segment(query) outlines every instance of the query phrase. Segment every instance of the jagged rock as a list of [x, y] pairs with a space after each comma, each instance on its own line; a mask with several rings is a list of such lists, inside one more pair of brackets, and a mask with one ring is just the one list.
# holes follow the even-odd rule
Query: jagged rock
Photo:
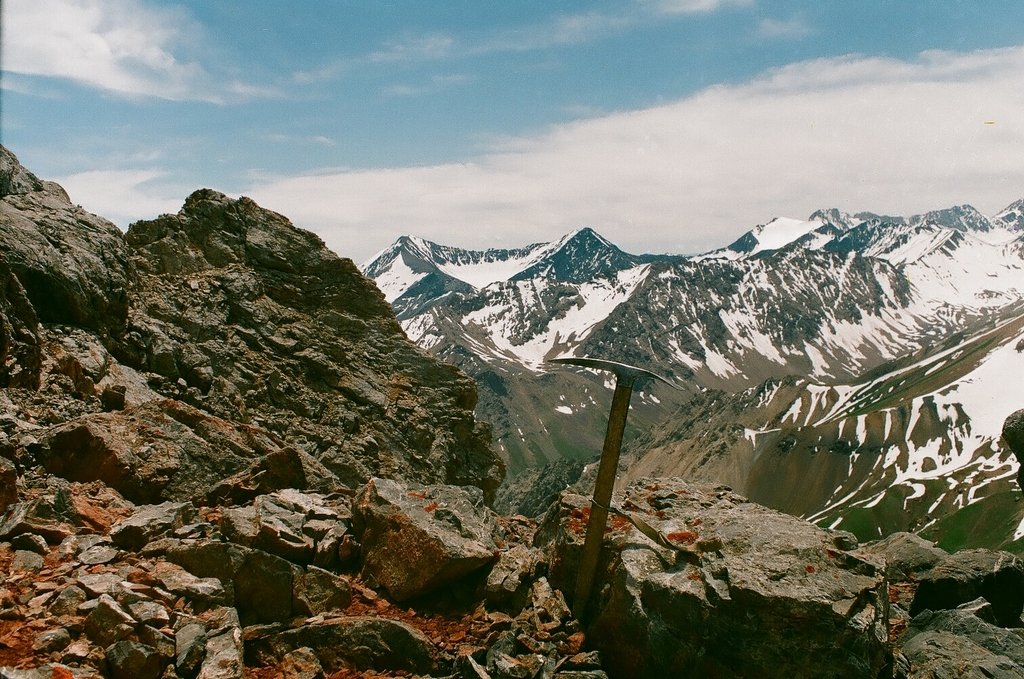
[[467, 487], [406, 485], [386, 479], [372, 479], [360, 492], [353, 504], [354, 519], [363, 526], [362, 538], [363, 572], [381, 584], [395, 600], [401, 601], [430, 591], [460, 578], [492, 562], [497, 551], [491, 536], [495, 528], [493, 514], [484, 506], [482, 493]]
[[308, 647], [315, 652], [326, 672], [334, 672], [349, 666], [361, 670], [402, 670], [415, 673], [427, 673], [433, 668], [435, 649], [429, 639], [415, 628], [400, 622], [384, 618], [348, 617], [321, 623], [312, 623], [293, 629], [249, 640], [246, 644], [247, 657], [257, 664], [276, 664], [289, 653], [299, 648]]
[[218, 579], [196, 577], [184, 569], [174, 564], [163, 562], [158, 562], [152, 573], [169, 592], [187, 598], [195, 605], [209, 607], [232, 603], [230, 592], [226, 591]]
[[84, 551], [78, 556], [79, 562], [85, 565], [96, 565], [108, 563], [116, 559], [120, 554], [119, 550], [108, 545], [96, 545]]
[[253, 506], [255, 511], [256, 535], [252, 543], [254, 547], [297, 563], [304, 564], [311, 562], [315, 547], [313, 539], [303, 533], [304, 514], [291, 510], [275, 500], [272, 496], [265, 495], [257, 498]]
[[15, 387], [36, 389], [40, 386], [43, 357], [42, 342], [39, 332], [39, 320], [24, 288], [18, 278], [8, 265], [6, 256], [0, 251], [0, 387]]
[[67, 647], [71, 642], [71, 636], [67, 629], [63, 628], [50, 629], [40, 633], [35, 636], [32, 643], [33, 651], [48, 653], [59, 651]]
[[0, 525], [0, 539], [9, 539], [15, 536], [26, 533], [38, 535], [44, 538], [51, 544], [57, 544], [74, 533], [70, 516], [73, 510], [68, 499], [60, 500], [56, 498], [51, 501], [47, 497], [19, 503], [10, 508]]
[[74, 481], [102, 481], [136, 503], [154, 503], [166, 500], [185, 500], [205, 496], [211, 486], [238, 470], [251, 464], [251, 460], [276, 450], [279, 446], [265, 433], [256, 428], [215, 417], [177, 400], [167, 399], [147, 402], [121, 411], [88, 414], [43, 431], [29, 450], [50, 473]]
[[206, 652], [197, 679], [244, 679], [244, 666], [242, 632], [238, 626], [230, 626], [220, 631], [209, 635], [206, 639]]
[[293, 608], [295, 612], [310, 616], [314, 616], [331, 611], [343, 610], [351, 603], [351, 593], [348, 581], [334, 574], [314, 566], [308, 566], [305, 572], [295, 579], [294, 585]]
[[[12, 462], [0, 456], [0, 517], [11, 506], [18, 502], [17, 482], [18, 476], [16, 468]], [[2, 361], [2, 351], [0, 351], [0, 361]]]
[[979, 679], [983, 677], [1016, 678], [1024, 677], [1024, 638], [1015, 630], [1007, 630], [981, 618], [976, 613], [977, 607], [963, 607], [953, 610], [927, 611], [915, 617], [900, 641], [901, 650], [912, 666], [908, 679], [922, 679], [951, 676], [975, 678]]
[[167, 558], [182, 567], [191, 574], [205, 579], [215, 579], [227, 593], [228, 599], [236, 603], [243, 625], [287, 620], [292, 614], [294, 581], [303, 573], [300, 568], [277, 556], [255, 549], [213, 541], [201, 541], [191, 544], [180, 544], [167, 551]]
[[1024, 608], [1024, 561], [1008, 553], [979, 549], [961, 551], [948, 555], [930, 570], [922, 574], [910, 610], [911, 616], [927, 609], [934, 610], [954, 608], [963, 603], [982, 597], [991, 602], [996, 621], [1003, 626], [1014, 626], [1019, 624], [1021, 613]]
[[85, 632], [89, 639], [101, 647], [106, 647], [119, 641], [127, 640], [134, 630], [136, 623], [135, 619], [107, 594], [101, 594], [97, 605], [85, 619]]
[[[22, 285], [40, 321], [95, 329], [104, 335], [117, 336], [123, 332], [128, 314], [128, 252], [124, 237], [114, 224], [72, 205], [64, 191], [54, 184], [37, 180], [14, 182], [0, 199], [0, 254]], [[32, 177], [6, 148], [0, 147], [0, 175]]]
[[484, 590], [484, 594], [488, 603], [497, 606], [521, 606], [530, 587], [530, 583], [537, 567], [539, 552], [524, 545], [516, 545], [502, 553], [488, 575]]
[[138, 550], [151, 541], [187, 524], [195, 520], [197, 515], [195, 507], [188, 503], [165, 502], [161, 504], [141, 506], [134, 514], [111, 527], [110, 537], [114, 544], [129, 550]]
[[[778, 677], [861, 677], [877, 675], [890, 658], [886, 647], [888, 604], [885, 579], [873, 563], [858, 554], [836, 548], [829, 533], [796, 518], [751, 503], [727, 489], [700, 488], [675, 479], [639, 480], [617, 495], [616, 504], [631, 512], [673, 549], [657, 544], [627, 521], [614, 515], [586, 617], [588, 644], [601, 651], [606, 669], [616, 675], [638, 677], [700, 675]], [[590, 503], [583, 497], [565, 493], [546, 518], [535, 539], [552, 544], [550, 572], [552, 583], [565, 591], [573, 592]]]
[[106, 649], [106, 660], [112, 679], [158, 679], [161, 675], [166, 664], [166, 660], [152, 647], [135, 641], [124, 640], [113, 644]]
[[184, 676], [193, 676], [198, 673], [199, 668], [206, 655], [206, 629], [204, 625], [197, 623], [187, 623], [177, 630], [175, 637], [175, 666], [180, 674]]
[[11, 572], [38, 572], [43, 568], [44, 560], [41, 555], [33, 551], [21, 550], [16, 550], [10, 565]]
[[45, 555], [49, 549], [46, 540], [39, 535], [28, 533], [23, 533], [11, 539], [11, 545], [16, 549], [30, 551], [38, 554]]
[[886, 575], [890, 580], [902, 581], [914, 578], [919, 574], [930, 569], [949, 554], [928, 541], [913, 533], [898, 532], [864, 547], [864, 552], [877, 557], [885, 563]]
[[280, 667], [282, 679], [325, 679], [324, 671], [314, 651], [307, 647], [303, 647], [286, 654], [282, 660]]
[[261, 458], [249, 468], [218, 483], [207, 494], [207, 500], [212, 503], [230, 503], [241, 504], [261, 495], [284, 489], [311, 489], [327, 493], [348, 489], [333, 473], [313, 457], [292, 447], [276, 449]]
[[88, 597], [83, 589], [75, 585], [70, 585], [59, 592], [50, 603], [48, 609], [51, 615], [56, 616], [62, 616], [75, 614], [79, 606], [86, 601]]

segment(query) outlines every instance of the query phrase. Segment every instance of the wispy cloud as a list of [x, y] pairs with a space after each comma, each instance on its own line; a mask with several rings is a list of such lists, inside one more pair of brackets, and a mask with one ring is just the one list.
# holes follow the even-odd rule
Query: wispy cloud
[[327, 147], [332, 147], [336, 146], [336, 141], [332, 138], [322, 135], [305, 136], [281, 133], [270, 133], [261, 135], [260, 139], [273, 143], [296, 145], [315, 145]]
[[754, 5], [754, 0], [637, 0], [642, 6], [664, 14], [697, 14], [714, 12], [727, 7], [734, 6], [741, 7]]
[[758, 22], [757, 31], [758, 36], [767, 39], [797, 39], [806, 37], [815, 32], [804, 16], [797, 15], [786, 19], [767, 17], [762, 19]]
[[776, 215], [803, 217], [820, 207], [907, 214], [967, 201], [990, 213], [1021, 196], [1024, 185], [1024, 122], [1019, 113], [1024, 107], [1024, 47], [971, 53], [929, 52], [907, 61], [857, 57], [814, 60], [775, 70], [742, 85], [713, 87], [664, 106], [603, 116], [554, 128], [537, 136], [502, 141], [491, 153], [456, 164], [363, 171], [356, 170], [268, 180], [250, 186], [248, 195], [318, 232], [344, 255], [363, 258], [404, 232], [470, 246], [512, 245], [547, 239], [587, 223], [632, 250], [699, 251], [724, 244], [743, 231]]
[[143, 217], [153, 217], [160, 214], [177, 212], [182, 202], [180, 188], [162, 185], [158, 181], [167, 177], [164, 171], [157, 169], [137, 169], [133, 170], [115, 170], [89, 171], [56, 178], [57, 182], [64, 187], [73, 202], [78, 203], [91, 212], [101, 215], [124, 229], [133, 221]]
[[435, 75], [425, 82], [416, 84], [399, 83], [384, 88], [384, 94], [389, 96], [408, 97], [435, 94], [456, 86], [464, 84], [473, 80], [469, 76], [462, 74], [450, 74], [446, 75]]
[[183, 55], [202, 29], [183, 10], [147, 4], [141, 0], [33, 0], [4, 3], [3, 67], [7, 71], [18, 74], [60, 78], [127, 97], [153, 97], [171, 100], [203, 100], [219, 102], [229, 99], [246, 99], [270, 94], [270, 90], [236, 82], [218, 83], [199, 62]]

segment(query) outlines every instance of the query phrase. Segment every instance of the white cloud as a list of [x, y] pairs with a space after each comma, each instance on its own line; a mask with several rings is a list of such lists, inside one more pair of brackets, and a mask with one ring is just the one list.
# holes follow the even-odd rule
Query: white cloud
[[787, 19], [780, 19], [769, 17], [763, 18], [758, 22], [757, 31], [758, 36], [767, 39], [796, 39], [805, 37], [813, 33], [813, 29], [802, 16], [795, 16]]
[[57, 178], [57, 182], [66, 190], [73, 203], [79, 204], [88, 211], [102, 216], [124, 229], [133, 221], [142, 218], [151, 218], [164, 213], [176, 213], [183, 201], [181, 192], [175, 188], [159, 186], [155, 183], [166, 175], [163, 171], [152, 169], [116, 170], [89, 171]]
[[803, 217], [820, 207], [907, 214], [967, 202], [990, 214], [1024, 194], [1024, 121], [1019, 112], [1024, 109], [1024, 47], [971, 53], [928, 52], [911, 61], [856, 57], [813, 60], [778, 69], [742, 85], [712, 87], [685, 99], [651, 109], [623, 112], [556, 127], [533, 137], [502, 141], [491, 153], [457, 164], [361, 171], [334, 171], [308, 176], [267, 179], [251, 186], [247, 194], [302, 226], [315, 229], [338, 251], [359, 260], [406, 232], [442, 242], [478, 247], [519, 244], [552, 238], [580, 225], [591, 225], [629, 250], [691, 252], [722, 245], [752, 226], [778, 215]]
[[181, 56], [201, 32], [201, 28], [182, 10], [153, 6], [140, 0], [21, 0], [4, 4], [3, 64], [6, 71], [25, 75], [63, 78], [88, 86], [126, 96], [156, 97], [172, 100], [202, 100], [220, 102], [226, 98], [243, 99], [271, 95], [270, 90], [237, 82], [215, 83], [200, 63]]

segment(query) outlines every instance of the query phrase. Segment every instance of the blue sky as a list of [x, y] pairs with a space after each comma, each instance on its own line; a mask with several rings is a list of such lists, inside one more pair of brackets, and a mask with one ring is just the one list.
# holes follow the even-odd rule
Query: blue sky
[[319, 234], [339, 253], [362, 261], [404, 233], [468, 247], [505, 247], [552, 239], [581, 226], [591, 226], [630, 251], [695, 252], [717, 247], [775, 216], [805, 217], [819, 207], [908, 214], [967, 202], [990, 214], [1024, 195], [1024, 6], [1017, 0], [860, 0], [856, 2], [784, 0], [620, 0], [616, 2], [493, 2], [213, 0], [6, 0], [3, 4], [2, 140], [34, 173], [63, 183], [73, 200], [125, 227], [133, 220], [176, 211], [192, 189], [206, 187], [253, 198]]

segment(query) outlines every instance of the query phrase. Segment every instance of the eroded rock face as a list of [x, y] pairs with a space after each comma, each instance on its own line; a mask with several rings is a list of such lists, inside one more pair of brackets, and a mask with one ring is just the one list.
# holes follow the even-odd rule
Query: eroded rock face
[[[635, 515], [679, 549], [661, 548], [622, 517], [614, 517], [605, 541], [606, 552], [586, 617], [589, 642], [602, 651], [609, 674], [626, 677], [702, 676], [815, 677], [874, 677], [890, 661], [886, 646], [888, 610], [886, 583], [880, 567], [854, 550], [842, 549], [831, 534], [796, 518], [753, 504], [727, 489], [704, 489], [675, 479], [638, 481], [617, 497], [616, 504]], [[586, 526], [588, 500], [567, 493], [549, 514], [537, 536], [552, 543], [550, 578], [561, 590], [572, 593]]]
[[505, 470], [489, 446], [489, 434], [472, 419], [476, 396], [474, 384], [453, 368], [427, 358], [407, 340], [383, 297], [349, 260], [335, 256], [314, 234], [294, 228], [284, 216], [263, 209], [247, 198], [232, 200], [217, 192], [202, 189], [190, 195], [179, 214], [136, 223], [127, 234], [132, 264], [139, 273], [128, 331], [121, 349], [134, 365], [162, 376], [188, 402], [226, 419], [237, 419], [269, 429], [321, 462], [351, 488], [376, 475], [445, 483], [479, 485], [491, 499]]

